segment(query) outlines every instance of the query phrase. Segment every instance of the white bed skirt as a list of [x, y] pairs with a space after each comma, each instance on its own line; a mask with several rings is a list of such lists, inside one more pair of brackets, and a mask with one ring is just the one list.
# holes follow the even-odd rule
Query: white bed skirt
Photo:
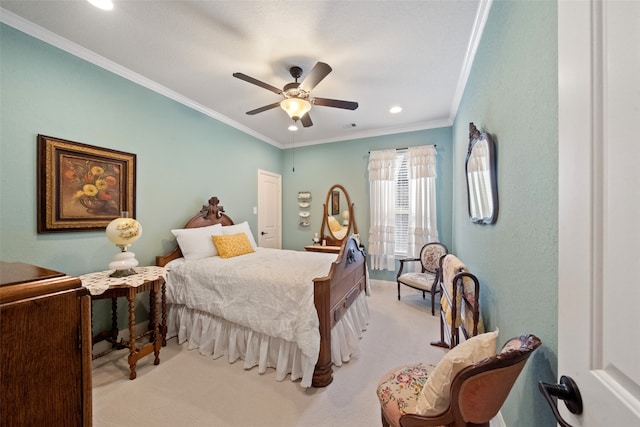
[[[218, 358], [226, 355], [229, 362], [233, 363], [239, 359], [244, 360], [244, 368], [249, 369], [258, 365], [258, 372], [263, 373], [269, 368], [276, 368], [276, 380], [281, 381], [289, 374], [292, 381], [301, 380], [302, 387], [310, 387], [317, 358], [313, 360], [303, 354], [295, 343], [263, 334], [204, 312], [188, 308], [183, 305], [167, 304], [167, 319], [168, 327], [167, 338], [177, 337], [179, 345], [188, 342], [188, 349], [198, 349], [201, 354]], [[332, 363], [337, 366], [349, 361], [352, 354], [359, 351], [359, 341], [368, 324], [369, 310], [365, 294], [363, 291], [331, 331], [332, 347], [331, 351]]]

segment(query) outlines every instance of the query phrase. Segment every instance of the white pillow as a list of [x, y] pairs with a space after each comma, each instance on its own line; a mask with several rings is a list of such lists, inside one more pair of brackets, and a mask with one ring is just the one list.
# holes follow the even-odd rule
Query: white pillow
[[247, 221], [238, 224], [227, 226], [222, 227], [223, 235], [231, 235], [243, 232], [246, 234], [253, 248], [257, 248], [257, 245], [252, 234], [250, 227]]
[[216, 224], [211, 226], [197, 228], [177, 229], [171, 230], [172, 234], [176, 237], [179, 246], [185, 260], [195, 260], [218, 255], [217, 251], [210, 236], [223, 234], [223, 228], [221, 224]]
[[450, 350], [441, 360], [430, 374], [418, 398], [416, 409], [417, 414], [432, 416], [439, 415], [448, 409], [450, 401], [450, 390], [451, 382], [458, 372], [467, 367], [496, 354], [496, 341], [498, 334], [497, 327], [495, 331], [478, 335], [467, 340]]

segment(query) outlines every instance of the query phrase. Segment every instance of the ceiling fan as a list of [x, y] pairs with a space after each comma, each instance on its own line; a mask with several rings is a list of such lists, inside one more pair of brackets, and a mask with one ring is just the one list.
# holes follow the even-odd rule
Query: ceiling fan
[[349, 101], [331, 99], [325, 98], [311, 97], [310, 93], [312, 89], [330, 73], [332, 69], [328, 64], [318, 61], [301, 83], [297, 81], [302, 75], [303, 69], [297, 66], [292, 66], [289, 71], [295, 82], [288, 83], [281, 89], [258, 80], [242, 73], [233, 73], [234, 77], [256, 85], [283, 96], [283, 100], [249, 111], [245, 114], [254, 115], [280, 106], [294, 121], [300, 121], [304, 127], [311, 127], [313, 123], [309, 115], [310, 108], [314, 105], [354, 110], [358, 108], [358, 103]]

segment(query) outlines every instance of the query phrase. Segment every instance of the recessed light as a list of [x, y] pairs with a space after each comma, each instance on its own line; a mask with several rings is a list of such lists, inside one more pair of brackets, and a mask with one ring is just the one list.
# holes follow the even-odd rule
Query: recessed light
[[96, 7], [97, 7], [103, 10], [112, 10], [114, 6], [112, 0], [89, 0], [87, 1]]
[[298, 129], [298, 127], [294, 124], [293, 124], [288, 127], [289, 132], [290, 131], [297, 131]]
[[394, 106], [390, 108], [389, 112], [393, 114], [396, 114], [401, 112], [402, 111], [402, 107], [398, 106]]

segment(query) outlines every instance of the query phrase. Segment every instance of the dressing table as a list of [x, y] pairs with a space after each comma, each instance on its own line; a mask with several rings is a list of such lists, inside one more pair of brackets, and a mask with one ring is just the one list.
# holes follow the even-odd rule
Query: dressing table
[[311, 252], [332, 253], [338, 254], [340, 252], [341, 246], [327, 245], [323, 246], [319, 244], [315, 245], [316, 244], [312, 245], [305, 246], [305, 250]]

